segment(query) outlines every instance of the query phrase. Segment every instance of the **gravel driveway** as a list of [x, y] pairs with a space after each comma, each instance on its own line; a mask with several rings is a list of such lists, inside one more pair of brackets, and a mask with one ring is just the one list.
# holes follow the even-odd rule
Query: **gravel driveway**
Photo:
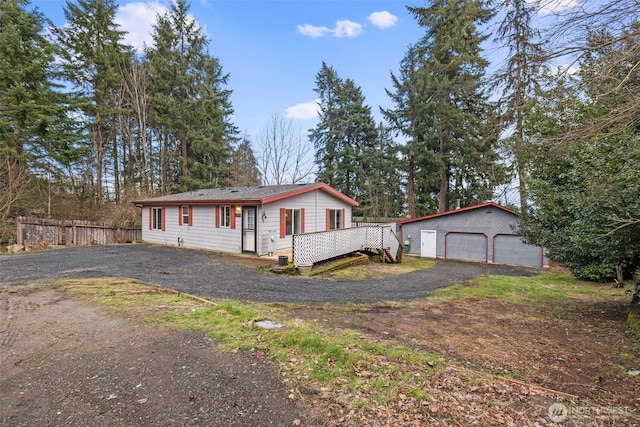
[[444, 261], [439, 261], [434, 268], [422, 270], [377, 280], [361, 281], [331, 281], [313, 278], [289, 277], [266, 273], [225, 260], [225, 256], [211, 252], [174, 247], [144, 244], [125, 245], [72, 247], [0, 256], [0, 283], [10, 283], [71, 278], [112, 277], [126, 277], [160, 285], [182, 292], [204, 297], [276, 302], [295, 302], [368, 303], [380, 301], [403, 301], [422, 298], [435, 289], [468, 280], [483, 274], [518, 275], [532, 275], [538, 273], [536, 269], [487, 264]]

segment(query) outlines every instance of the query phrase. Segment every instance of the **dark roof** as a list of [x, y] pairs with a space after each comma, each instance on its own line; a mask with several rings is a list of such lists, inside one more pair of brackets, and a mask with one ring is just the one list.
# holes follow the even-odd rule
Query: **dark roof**
[[500, 209], [517, 216], [518, 214], [514, 211], [508, 208], [493, 202], [486, 202], [481, 204], [448, 211], [425, 216], [416, 218], [412, 218], [403, 220], [397, 222], [397, 224], [404, 224], [438, 217], [442, 216], [455, 214], [481, 208], [490, 207], [494, 207]]
[[241, 187], [228, 187], [197, 190], [181, 193], [146, 199], [134, 202], [137, 206], [152, 205], [198, 204], [218, 204], [222, 203], [257, 204], [263, 204], [272, 202], [316, 190], [322, 190], [352, 206], [358, 206], [358, 202], [348, 197], [324, 183], [313, 183], [311, 184], [299, 184]]

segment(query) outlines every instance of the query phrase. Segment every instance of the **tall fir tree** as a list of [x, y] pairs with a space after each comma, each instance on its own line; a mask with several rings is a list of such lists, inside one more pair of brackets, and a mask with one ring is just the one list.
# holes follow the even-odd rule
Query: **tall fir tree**
[[[395, 91], [391, 93], [396, 108], [385, 111], [394, 126], [407, 137], [408, 187], [412, 186], [418, 170], [426, 192], [437, 182], [438, 211], [443, 212], [451, 208], [449, 199], [457, 199], [466, 205], [490, 199], [495, 185], [504, 179], [496, 149], [495, 123], [491, 119], [491, 109], [484, 91], [483, 77], [488, 63], [481, 55], [480, 44], [487, 38], [479, 33], [477, 26], [488, 21], [492, 15], [482, 0], [434, 0], [425, 7], [408, 7], [409, 11], [425, 31], [424, 37], [410, 47], [401, 64], [401, 77], [393, 80]], [[425, 197], [416, 187], [415, 200], [408, 200], [409, 214], [413, 205], [417, 214], [424, 214], [423, 208], [429, 209], [428, 202], [421, 210], [417, 202], [419, 197]], [[437, 178], [432, 174], [435, 167]]]
[[[360, 88], [350, 79], [342, 80], [333, 68], [324, 63], [316, 77], [316, 90], [320, 99], [320, 117], [319, 122], [309, 135], [316, 149], [317, 179], [334, 187], [346, 195], [359, 201], [367, 201], [367, 187], [365, 181], [365, 169], [370, 166], [362, 161], [371, 158], [367, 153], [374, 149], [377, 136], [375, 123], [372, 117], [370, 107], [364, 104], [365, 99]], [[364, 204], [360, 209], [365, 209]]]
[[218, 59], [209, 55], [208, 42], [196, 22], [189, 15], [189, 3], [184, 0], [178, 0], [165, 15], [159, 17], [154, 29], [152, 46], [146, 48], [146, 61], [150, 74], [150, 89], [153, 102], [153, 125], [157, 136], [163, 143], [162, 154], [166, 159], [163, 163], [163, 191], [174, 190], [180, 191], [226, 184], [225, 179], [226, 163], [231, 154], [231, 146], [237, 139], [237, 128], [230, 122], [233, 112], [230, 100], [231, 91], [224, 88], [228, 80], [228, 75], [224, 74]]
[[[34, 190], [34, 175], [57, 177], [80, 154], [74, 147], [69, 117], [65, 114], [69, 102], [64, 95], [56, 90], [54, 62], [57, 47], [43, 37], [46, 18], [36, 9], [29, 10], [29, 2], [25, 0], [8, 0], [0, 2], [0, 182], [0, 219], [16, 214], [15, 207], [26, 192]], [[35, 198], [32, 193], [31, 208], [35, 210]]]
[[377, 138], [372, 149], [364, 151], [362, 159], [366, 190], [364, 198], [361, 202], [363, 206], [363, 215], [370, 219], [386, 219], [399, 217], [404, 211], [405, 197], [404, 193], [399, 154], [400, 148], [393, 138], [392, 131], [380, 123], [377, 128]]
[[86, 167], [90, 182], [84, 184], [91, 187], [91, 197], [98, 207], [103, 203], [105, 197], [103, 184], [106, 158], [109, 152], [109, 146], [115, 143], [114, 120], [117, 114], [116, 99], [120, 82], [119, 69], [123, 61], [130, 57], [129, 53], [131, 49], [123, 43], [123, 33], [115, 22], [115, 16], [117, 5], [114, 0], [78, 0], [76, 4], [68, 0], [64, 8], [65, 24], [55, 29], [56, 40], [61, 49], [61, 67], [64, 79], [71, 84], [74, 106], [83, 117], [86, 142], [92, 153], [91, 166]]
[[261, 175], [258, 167], [258, 163], [253, 150], [249, 139], [245, 136], [234, 148], [228, 163], [228, 176], [227, 181], [230, 186], [257, 186], [262, 184]]
[[531, 106], [531, 99], [538, 84], [536, 79], [542, 66], [543, 51], [539, 32], [531, 23], [535, 10], [535, 5], [526, 0], [502, 0], [501, 7], [505, 14], [498, 27], [496, 42], [507, 48], [508, 52], [504, 67], [496, 74], [495, 85], [502, 88], [502, 95], [500, 100], [501, 128], [509, 132], [502, 141], [515, 165], [515, 170], [518, 183], [518, 190], [519, 202], [521, 209], [525, 210], [527, 205], [527, 144], [526, 125], [527, 113]]

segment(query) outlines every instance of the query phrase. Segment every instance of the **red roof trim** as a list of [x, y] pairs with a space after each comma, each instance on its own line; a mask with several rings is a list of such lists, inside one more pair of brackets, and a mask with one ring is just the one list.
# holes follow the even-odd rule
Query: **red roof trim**
[[454, 214], [466, 211], [488, 207], [494, 207], [515, 215], [518, 215], [518, 213], [508, 208], [493, 202], [486, 202], [481, 204], [448, 211], [425, 216], [421, 217], [408, 219], [396, 222], [399, 224], [405, 224], [418, 221], [439, 217], [447, 215]]
[[264, 204], [269, 203], [289, 198], [295, 196], [307, 193], [313, 191], [318, 190], [322, 190], [352, 206], [359, 206], [359, 202], [352, 199], [324, 183], [318, 183], [308, 187], [304, 187], [293, 191], [270, 197], [265, 198], [260, 201]]

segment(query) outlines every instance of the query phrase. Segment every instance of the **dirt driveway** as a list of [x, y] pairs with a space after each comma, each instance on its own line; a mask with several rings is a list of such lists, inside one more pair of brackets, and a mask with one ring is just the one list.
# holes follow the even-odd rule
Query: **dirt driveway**
[[217, 352], [212, 342], [201, 334], [160, 330], [133, 326], [125, 319], [108, 315], [101, 308], [83, 301], [70, 299], [43, 284], [0, 285], [0, 426], [171, 426], [294, 425], [294, 420], [305, 420], [304, 410], [292, 401], [275, 365], [269, 362], [246, 354]]

